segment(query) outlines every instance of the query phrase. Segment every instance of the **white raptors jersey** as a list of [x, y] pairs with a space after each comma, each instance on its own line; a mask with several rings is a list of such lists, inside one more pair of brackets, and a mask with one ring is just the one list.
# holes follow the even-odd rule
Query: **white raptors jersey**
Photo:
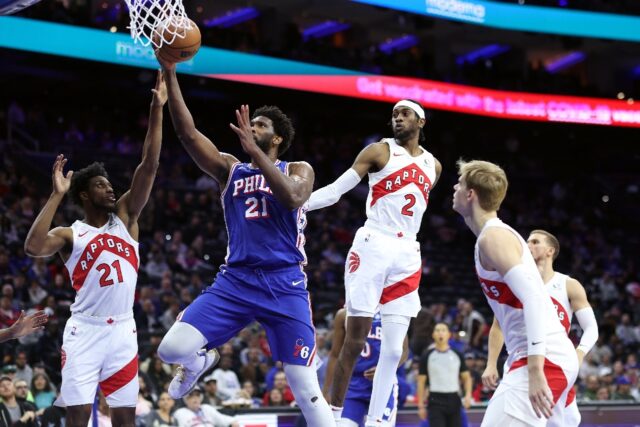
[[419, 231], [423, 215], [426, 211], [431, 188], [436, 179], [435, 158], [421, 146], [422, 154], [416, 157], [412, 156], [392, 138], [382, 140], [389, 146], [390, 154], [389, 161], [379, 172], [369, 173], [369, 184], [370, 188], [367, 200], [366, 213], [369, 222], [394, 232], [410, 235], [415, 235]]
[[133, 307], [135, 288], [137, 280], [139, 263], [138, 244], [130, 235], [125, 224], [114, 214], [110, 214], [107, 222], [102, 228], [95, 228], [81, 221], [75, 221], [71, 227], [73, 234], [73, 250], [65, 265], [69, 273], [73, 287], [77, 292], [75, 300], [71, 307], [71, 312], [98, 317], [115, 316], [130, 313]]
[[[474, 256], [476, 271], [484, 293], [503, 332], [508, 355], [507, 365], [511, 365], [515, 361], [527, 356], [528, 349], [527, 336], [522, 302], [518, 299], [498, 271], [488, 271], [483, 268], [479, 259], [479, 249], [476, 241]], [[487, 221], [478, 238], [490, 227], [500, 227], [508, 229], [517, 237], [521, 244], [522, 252], [521, 260], [523, 264], [528, 266], [537, 271], [537, 267], [525, 241], [516, 231], [496, 217]], [[547, 336], [564, 332], [550, 298], [547, 298], [543, 307], [536, 308], [544, 313], [544, 318], [547, 323], [546, 328]]]
[[569, 333], [573, 314], [567, 292], [567, 288], [566, 284], [569, 276], [554, 271], [554, 274], [550, 280], [545, 284], [550, 295], [559, 319], [567, 334]]

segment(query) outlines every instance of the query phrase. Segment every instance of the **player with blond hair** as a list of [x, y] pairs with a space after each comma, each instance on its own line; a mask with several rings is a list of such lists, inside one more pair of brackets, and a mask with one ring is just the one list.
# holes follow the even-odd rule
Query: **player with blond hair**
[[[536, 263], [546, 288], [550, 295], [560, 321], [568, 334], [570, 330], [571, 323], [574, 313], [583, 332], [580, 342], [576, 349], [580, 365], [584, 357], [594, 345], [598, 337], [598, 327], [594, 312], [590, 305], [584, 288], [577, 280], [554, 270], [553, 264], [560, 251], [560, 245], [558, 239], [552, 234], [544, 230], [538, 229], [532, 231], [527, 240], [528, 247]], [[489, 336], [489, 348], [487, 366], [482, 376], [483, 384], [491, 389], [495, 389], [498, 379], [497, 360], [505, 339], [495, 318]], [[575, 398], [575, 391], [572, 386], [566, 401], [566, 408], [563, 419], [558, 419], [555, 413], [548, 421], [547, 426], [562, 426], [571, 427], [579, 425], [581, 418]]]
[[508, 180], [504, 170], [497, 165], [489, 162], [476, 160], [468, 162], [460, 160], [458, 164], [459, 181], [454, 187], [453, 207], [464, 219], [466, 224], [477, 237], [474, 254], [476, 271], [483, 291], [503, 333], [508, 354], [504, 377], [490, 402], [481, 426], [544, 426], [553, 413], [563, 419], [566, 399], [578, 373], [578, 357], [559, 320], [552, 302], [525, 241], [516, 231], [498, 218], [497, 212], [507, 192]]

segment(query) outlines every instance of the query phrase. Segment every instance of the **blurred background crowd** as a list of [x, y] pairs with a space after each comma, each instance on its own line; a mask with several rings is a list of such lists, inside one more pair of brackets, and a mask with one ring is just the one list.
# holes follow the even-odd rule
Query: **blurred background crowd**
[[[599, 341], [582, 364], [577, 386], [578, 402], [640, 400], [640, 275], [638, 271], [640, 196], [637, 140], [631, 130], [560, 124], [503, 121], [431, 111], [424, 146], [443, 163], [443, 177], [432, 192], [420, 236], [424, 268], [420, 289], [423, 309], [410, 328], [410, 356], [403, 369], [404, 407], [414, 406], [418, 359], [430, 345], [434, 322], [447, 322], [453, 333], [450, 346], [462, 352], [473, 377], [473, 397], [476, 404], [486, 403], [492, 394], [479, 381], [486, 363], [488, 329], [493, 321], [474, 273], [472, 253], [474, 238], [451, 208], [452, 187], [456, 181], [455, 160], [481, 158], [503, 165], [510, 179], [510, 189], [499, 216], [525, 235], [539, 227], [556, 234], [562, 246], [555, 268], [574, 277], [584, 285], [599, 324]], [[0, 375], [10, 378], [13, 385], [0, 387], [3, 399], [12, 394], [33, 402], [40, 413], [52, 404], [59, 387], [62, 332], [75, 294], [60, 258], [27, 258], [22, 247], [27, 232], [51, 191], [50, 172], [56, 153], [66, 154], [71, 169], [79, 169], [96, 160], [104, 162], [117, 192], [127, 188], [140, 157], [154, 73], [131, 69], [41, 56], [23, 61], [25, 73], [8, 70], [0, 101], [0, 145], [0, 328], [10, 327], [22, 311], [45, 309], [51, 317], [43, 332], [1, 344]], [[216, 181], [202, 174], [177, 141], [165, 109], [164, 143], [155, 188], [139, 222], [141, 263], [134, 310], [140, 346], [140, 395], [137, 413], [142, 426], [161, 408], [185, 405], [162, 394], [174, 373], [155, 354], [158, 344], [179, 313], [210, 284], [226, 253], [227, 239]], [[328, 184], [350, 166], [357, 153], [367, 144], [390, 135], [391, 105], [220, 82], [180, 76], [183, 92], [199, 129], [223, 150], [246, 160], [228, 126], [238, 105], [249, 101], [252, 107], [275, 103], [293, 118], [298, 135], [284, 160], [307, 160], [316, 170], [316, 187]], [[305, 43], [291, 20], [277, 20], [275, 11], [270, 16], [284, 33], [274, 42], [262, 20], [225, 31], [213, 27], [204, 29], [204, 44], [388, 74], [402, 74], [502, 88], [597, 94], [607, 90], [580, 74], [556, 75], [534, 72], [533, 62], [521, 61], [519, 70], [493, 64], [459, 67], [445, 75], [429, 65], [429, 54], [420, 47], [388, 56], [370, 49], [356, 49], [337, 37]], [[308, 215], [306, 250], [309, 262], [306, 269], [317, 331], [318, 362], [326, 361], [332, 340], [333, 315], [343, 304], [343, 273], [345, 257], [357, 228], [365, 221], [366, 180], [334, 206]], [[253, 323], [220, 349], [222, 360], [202, 381], [203, 402], [220, 407], [291, 407], [293, 399], [280, 366], [273, 362], [263, 328]], [[49, 1], [25, 11], [24, 15], [99, 27], [114, 25], [125, 28], [123, 13], [100, 16], [93, 2]], [[83, 214], [68, 200], [57, 212], [53, 226], [70, 225]], [[19, 64], [22, 54], [2, 51], [1, 58]], [[570, 336], [577, 344], [581, 332], [575, 323]], [[428, 25], [427, 18], [412, 17], [415, 25]], [[322, 363], [317, 370], [322, 384], [324, 371]], [[33, 79], [35, 69], [42, 69], [40, 79]], [[107, 12], [116, 2], [105, 1]]]

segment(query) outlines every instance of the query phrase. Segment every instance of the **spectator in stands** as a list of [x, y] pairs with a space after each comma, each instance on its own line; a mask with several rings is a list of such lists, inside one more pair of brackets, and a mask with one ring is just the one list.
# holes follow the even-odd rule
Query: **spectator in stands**
[[34, 403], [33, 395], [30, 393], [29, 384], [25, 381], [21, 379], [16, 378], [13, 382], [14, 382], [15, 394], [17, 400], [21, 402], [28, 401]]
[[167, 392], [162, 392], [158, 399], [158, 408], [151, 411], [147, 416], [145, 422], [146, 427], [178, 427], [178, 422], [172, 414], [172, 410], [176, 402], [171, 398]]
[[590, 401], [597, 400], [597, 394], [600, 387], [600, 384], [596, 375], [588, 375], [585, 382], [586, 383], [584, 393], [581, 400], [585, 400]]
[[240, 388], [240, 383], [237, 375], [231, 368], [233, 359], [229, 356], [222, 356], [218, 368], [213, 371], [212, 376], [217, 382], [217, 397], [223, 401], [235, 398]]
[[224, 415], [217, 411], [213, 406], [206, 404], [202, 404], [203, 397], [201, 388], [197, 384], [183, 399], [186, 406], [177, 410], [173, 415], [178, 422], [179, 427], [213, 426], [218, 427], [239, 427], [240, 425], [234, 417]]
[[248, 380], [254, 383], [263, 383], [269, 368], [263, 360], [263, 356], [260, 349], [257, 347], [250, 347], [246, 353], [247, 359], [246, 364], [240, 368], [240, 377], [244, 380]]
[[461, 342], [462, 340], [468, 347], [475, 348], [480, 348], [482, 343], [482, 339], [485, 333], [486, 322], [483, 316], [476, 310], [474, 308], [472, 303], [465, 300], [462, 304], [459, 314], [461, 318], [461, 329], [458, 331]]
[[52, 405], [56, 397], [56, 394], [51, 384], [49, 377], [44, 373], [38, 373], [33, 375], [33, 378], [31, 384], [31, 392], [33, 396], [35, 404], [38, 410], [44, 409]]
[[267, 397], [266, 402], [263, 399], [263, 406], [273, 407], [286, 406], [282, 392], [278, 389], [275, 388], [270, 391], [268, 391], [265, 397]]
[[271, 391], [275, 389], [279, 390], [282, 396], [282, 399], [285, 405], [287, 405], [294, 401], [294, 397], [292, 392], [287, 382], [286, 376], [283, 371], [278, 371], [274, 377], [273, 385], [273, 389], [266, 392], [263, 398], [263, 405], [268, 406], [271, 398]]
[[27, 384], [31, 383], [33, 376], [33, 371], [31, 367], [28, 363], [27, 351], [18, 351], [16, 355], [15, 361], [16, 369], [16, 374], [15, 378], [23, 379]]
[[250, 406], [252, 408], [258, 408], [261, 404], [261, 400], [256, 397], [256, 388], [253, 382], [249, 381], [250, 380], [245, 380], [242, 385], [242, 388], [240, 392], [240, 396], [245, 399], [251, 401]]
[[610, 396], [609, 389], [606, 387], [600, 387], [597, 392], [596, 395], [596, 401], [606, 401], [610, 400]]
[[16, 400], [16, 392], [12, 378], [3, 375], [0, 379], [0, 398], [2, 398], [2, 403], [0, 403], [0, 427], [10, 427], [14, 426], [27, 427], [37, 427], [38, 425], [35, 406], [29, 402]]
[[215, 407], [221, 407], [222, 401], [218, 396], [217, 379], [211, 374], [204, 378], [205, 392], [203, 400], [203, 403], [208, 404]]
[[635, 402], [635, 399], [631, 393], [631, 381], [625, 377], [621, 377], [615, 380], [616, 389], [612, 396], [612, 400], [620, 400], [631, 401]]

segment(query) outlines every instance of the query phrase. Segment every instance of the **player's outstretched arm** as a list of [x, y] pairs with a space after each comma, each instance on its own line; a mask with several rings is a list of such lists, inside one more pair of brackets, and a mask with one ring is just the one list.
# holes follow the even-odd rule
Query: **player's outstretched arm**
[[251, 122], [248, 105], [242, 105], [240, 109], [236, 111], [237, 126], [230, 122], [230, 127], [238, 136], [243, 149], [251, 158], [261, 170], [274, 195], [279, 202], [289, 209], [296, 209], [300, 207], [308, 200], [312, 190], [315, 176], [312, 168], [307, 162], [297, 162], [289, 164], [289, 175], [283, 174], [264, 151], [259, 148], [255, 141], [251, 127]]
[[343, 308], [338, 311], [334, 319], [333, 330], [332, 343], [326, 370], [324, 383], [322, 388], [322, 392], [326, 400], [330, 402], [330, 393], [336, 364], [345, 340], [345, 327], [346, 309]]
[[346, 193], [355, 187], [369, 171], [381, 169], [388, 160], [389, 152], [388, 145], [383, 143], [375, 143], [364, 148], [357, 156], [352, 167], [344, 173], [332, 183], [313, 192], [309, 200], [309, 211], [320, 209], [334, 204]]
[[483, 385], [493, 390], [497, 387], [498, 375], [497, 365], [498, 359], [504, 343], [504, 337], [497, 319], [494, 317], [492, 325], [490, 329], [488, 340], [488, 352], [486, 369], [483, 371], [482, 378]]
[[521, 263], [522, 249], [521, 243], [511, 231], [503, 228], [493, 227], [484, 232], [478, 241], [481, 263], [485, 269], [498, 271], [514, 294], [523, 305], [528, 347], [529, 397], [536, 416], [550, 418], [553, 405], [553, 397], [543, 371], [546, 348], [545, 312], [538, 308], [543, 306], [548, 295], [545, 295], [543, 282], [538, 271], [533, 266], [529, 267]]
[[163, 68], [163, 74], [167, 88], [169, 109], [173, 125], [179, 139], [189, 154], [201, 170], [217, 180], [222, 187], [226, 182], [231, 165], [239, 160], [229, 154], [221, 153], [209, 139], [197, 130], [192, 116], [187, 107], [180, 90], [175, 70], [175, 64], [168, 64], [159, 60]]
[[30, 256], [35, 257], [44, 257], [53, 255], [65, 247], [71, 245], [73, 241], [73, 236], [70, 228], [66, 227], [60, 227], [50, 230], [51, 225], [56, 211], [69, 188], [73, 171], [68, 171], [66, 175], [62, 173], [67, 160], [61, 153], [54, 162], [52, 173], [53, 191], [39, 214], [32, 225], [27, 235], [24, 246], [25, 253]]
[[142, 150], [142, 159], [134, 173], [130, 189], [117, 202], [118, 214], [133, 232], [133, 237], [137, 239], [137, 220], [143, 208], [147, 203], [159, 165], [162, 137], [163, 108], [167, 100], [167, 91], [161, 70], [158, 70], [155, 87], [152, 91], [153, 95], [150, 110], [148, 127]]
[[598, 338], [598, 327], [594, 312], [589, 303], [584, 287], [576, 280], [571, 278], [567, 280], [567, 294], [573, 311], [583, 332], [580, 342], [576, 349], [580, 366], [585, 356], [595, 344]]
[[24, 311], [22, 311], [19, 317], [13, 325], [8, 328], [0, 330], [0, 343], [4, 342], [8, 340], [22, 337], [43, 329], [43, 325], [48, 321], [48, 317], [44, 311], [38, 311], [25, 317]]

